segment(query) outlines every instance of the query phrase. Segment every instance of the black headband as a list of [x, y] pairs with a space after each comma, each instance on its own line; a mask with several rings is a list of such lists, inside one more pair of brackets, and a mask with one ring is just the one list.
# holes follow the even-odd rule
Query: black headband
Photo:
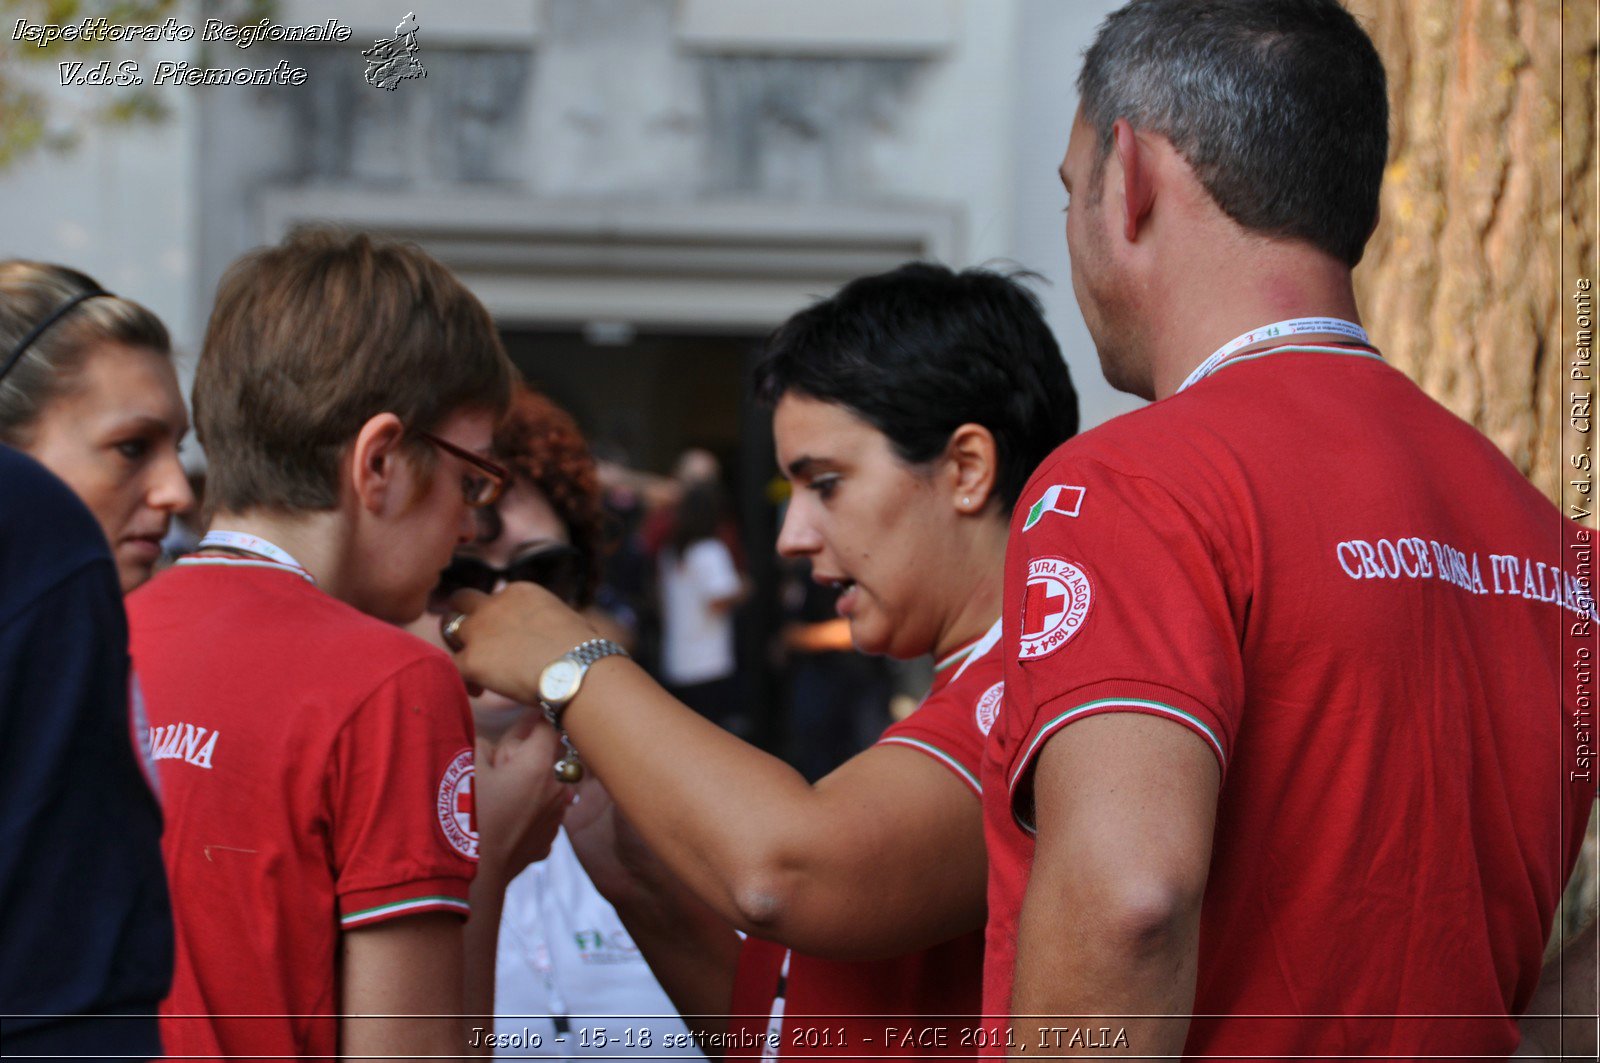
[[31, 345], [52, 325], [84, 301], [101, 296], [113, 297], [111, 293], [99, 288], [81, 293], [69, 300], [44, 319], [29, 332], [12, 351], [0, 369], [0, 381], [8, 374]]

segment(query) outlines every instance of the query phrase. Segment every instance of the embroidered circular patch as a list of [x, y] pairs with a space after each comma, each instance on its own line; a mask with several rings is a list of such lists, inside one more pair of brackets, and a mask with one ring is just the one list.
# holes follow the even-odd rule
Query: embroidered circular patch
[[1037, 659], [1055, 652], [1075, 635], [1085, 621], [1092, 599], [1092, 588], [1089, 578], [1082, 568], [1059, 557], [1043, 557], [1030, 560], [1023, 607], [1019, 660]]
[[1004, 681], [996, 683], [983, 693], [976, 705], [976, 724], [981, 733], [987, 737], [998, 716], [1003, 699]]
[[475, 860], [478, 856], [478, 832], [476, 827], [473, 782], [474, 776], [473, 751], [462, 750], [447, 767], [439, 785], [436, 809], [441, 828], [447, 841], [462, 856]]

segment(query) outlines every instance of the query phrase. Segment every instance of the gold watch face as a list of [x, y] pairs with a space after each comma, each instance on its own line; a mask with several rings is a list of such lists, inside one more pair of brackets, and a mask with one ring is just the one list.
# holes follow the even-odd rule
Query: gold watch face
[[581, 678], [582, 670], [576, 662], [563, 658], [547, 666], [541, 675], [539, 690], [541, 699], [554, 705], [561, 706], [575, 694]]

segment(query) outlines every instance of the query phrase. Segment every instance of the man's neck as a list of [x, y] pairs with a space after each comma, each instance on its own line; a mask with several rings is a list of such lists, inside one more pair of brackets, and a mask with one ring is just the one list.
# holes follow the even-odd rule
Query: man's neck
[[348, 584], [352, 575], [348, 549], [350, 536], [347, 521], [340, 509], [307, 513], [285, 513], [251, 510], [243, 512], [218, 511], [211, 523], [210, 530], [241, 532], [266, 540], [286, 552], [314, 578], [321, 589], [342, 600], [349, 601]]
[[[1187, 296], [1168, 304], [1151, 325], [1150, 346], [1154, 397], [1159, 400], [1175, 393], [1192, 372], [1216, 350], [1244, 333], [1279, 321], [1308, 317], [1329, 317], [1360, 323], [1349, 269], [1328, 256], [1302, 246], [1267, 243], [1249, 249], [1232, 263], [1213, 263], [1207, 272], [1190, 275], [1207, 279], [1175, 288]], [[1294, 337], [1296, 341], [1313, 342], [1348, 339], [1336, 334], [1310, 333]], [[1282, 338], [1250, 346], [1280, 345]]]

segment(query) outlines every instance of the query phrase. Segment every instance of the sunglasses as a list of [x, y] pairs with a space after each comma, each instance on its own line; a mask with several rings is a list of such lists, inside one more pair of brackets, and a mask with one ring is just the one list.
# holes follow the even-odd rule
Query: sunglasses
[[501, 465], [428, 432], [410, 427], [409, 432], [438, 448], [462, 460], [482, 472], [482, 476], [467, 474], [462, 475], [462, 490], [468, 506], [475, 508], [490, 506], [501, 497], [510, 479], [510, 472]]
[[567, 544], [556, 544], [537, 548], [512, 560], [505, 568], [497, 568], [478, 558], [465, 556], [457, 556], [442, 572], [436, 594], [442, 598], [465, 588], [491, 594], [501, 582], [532, 582], [547, 589], [570, 605], [575, 605], [580, 598], [585, 580], [585, 558], [581, 551]]

